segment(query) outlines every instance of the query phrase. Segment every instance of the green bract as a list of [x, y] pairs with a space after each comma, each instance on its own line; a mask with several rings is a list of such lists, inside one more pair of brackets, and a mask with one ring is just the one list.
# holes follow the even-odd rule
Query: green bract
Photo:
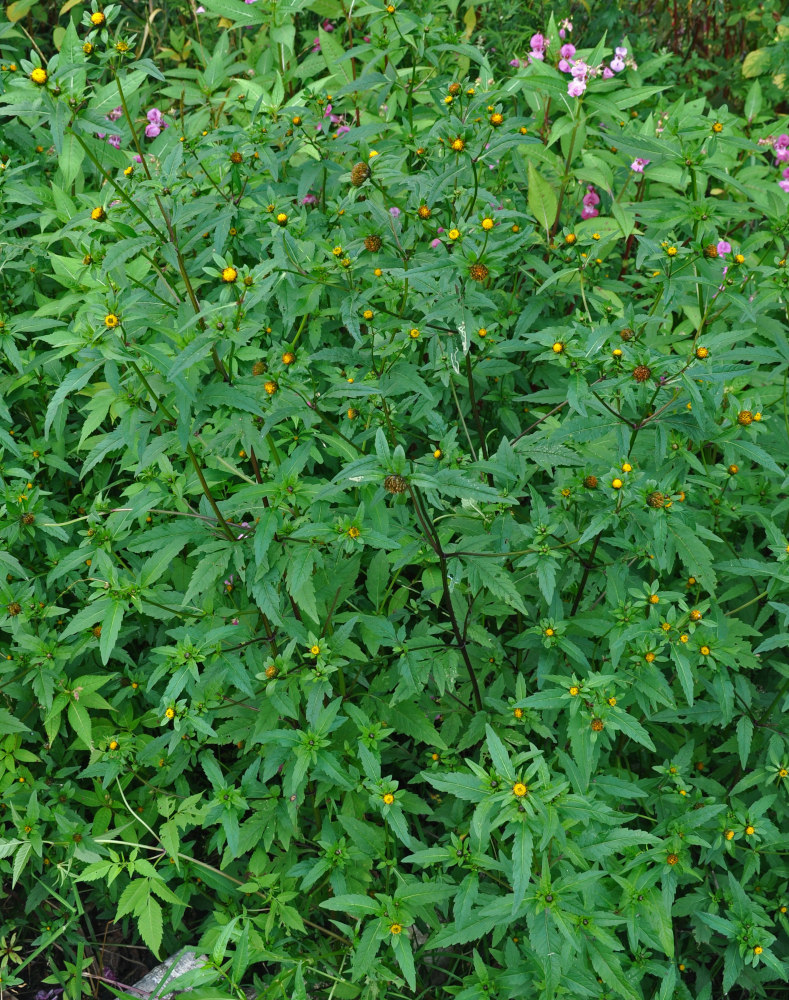
[[[204, 11], [173, 9], [138, 24], [130, 5], [64, 10], [54, 38], [30, 36], [27, 0], [18, 0], [1, 26], [0, 445], [0, 979], [12, 986], [49, 979], [75, 996], [109, 966], [129, 985], [139, 973], [118, 940], [165, 956], [188, 944], [211, 960], [184, 982], [199, 997], [354, 997], [657, 998], [777, 997], [787, 981], [789, 749], [782, 717], [789, 695], [789, 456], [787, 294], [789, 123], [769, 112], [782, 80], [731, 83], [729, 106], [671, 85], [685, 54], [653, 50], [646, 22], [627, 35], [608, 8], [600, 21], [529, 17], [529, 26], [441, 0], [420, 4], [203, 0]], [[701, 91], [712, 90], [711, 59], [695, 53]], [[772, 67], [783, 53], [785, 24], [767, 40]]]

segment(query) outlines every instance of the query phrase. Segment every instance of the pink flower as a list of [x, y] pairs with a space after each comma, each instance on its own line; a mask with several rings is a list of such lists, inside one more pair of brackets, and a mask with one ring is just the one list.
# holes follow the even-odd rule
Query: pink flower
[[205, 8], [202, 6], [200, 6], [196, 8], [196, 14], [200, 14], [205, 12]]
[[602, 75], [603, 79], [608, 79], [612, 78], [615, 74], [611, 68], [607, 66], [603, 68]]
[[99, 139], [103, 139], [106, 137], [106, 133], [102, 133], [96, 133], [96, 137]]
[[571, 64], [567, 59], [561, 58], [558, 64], [558, 69], [562, 72], [567, 73], [571, 71]]
[[560, 56], [565, 59], [571, 59], [575, 55], [576, 51], [575, 46], [569, 43], [563, 45], [560, 49]]
[[581, 60], [579, 60], [572, 64], [571, 74], [576, 79], [582, 79], [586, 77], [589, 68], [587, 64]]
[[778, 183], [781, 188], [784, 192], [789, 193], [789, 179], [785, 180], [780, 180]]
[[651, 161], [648, 159], [640, 158], [636, 158], [631, 165], [631, 169], [635, 172], [639, 173], [643, 173], [645, 168]]
[[436, 248], [441, 245], [441, 240], [437, 238], [436, 238], [431, 241], [430, 246], [435, 249]]
[[520, 60], [516, 58], [517, 59], [510, 60], [509, 65], [514, 67], [516, 68], [520, 68]]
[[730, 243], [725, 240], [721, 240], [717, 243], [716, 248], [719, 256], [723, 256], [731, 252], [732, 248]]
[[321, 50], [320, 38], [316, 37], [313, 42], [312, 47], [312, 52], [315, 53], [322, 51]]
[[548, 45], [546, 38], [540, 33], [535, 33], [530, 40], [530, 47], [534, 50], [544, 50]]
[[[231, 621], [231, 625], [235, 626], [239, 625], [239, 619], [234, 617]], [[247, 2], [251, 2], [251, 0], [247, 0]]]
[[528, 54], [532, 60], [541, 61], [545, 61], [545, 54], [543, 50], [533, 50]]
[[112, 135], [107, 139], [108, 143], [116, 149], [119, 149], [121, 145], [121, 135]]
[[625, 68], [625, 64], [623, 59], [619, 56], [615, 56], [610, 62], [610, 68], [616, 73], [621, 72]]
[[400, 209], [394, 206], [389, 209], [389, 214], [394, 218], [399, 217], [401, 213]]
[[146, 126], [145, 133], [146, 137], [151, 138], [155, 138], [160, 134], [162, 130], [158, 125], [154, 124], [150, 124]]
[[336, 130], [336, 134], [339, 135], [344, 134], [350, 131], [350, 127], [344, 124], [339, 126]]
[[626, 47], [620, 47], [616, 47], [615, 52], [615, 56], [622, 58], [626, 57], [628, 51]]
[[581, 219], [587, 219], [597, 217], [599, 214], [599, 210], [592, 206], [584, 205], [581, 214]]
[[110, 111], [106, 117], [109, 121], [113, 122], [117, 120], [122, 116], [123, 112], [122, 106], [118, 106]]
[[600, 198], [593, 185], [589, 185], [586, 193], [583, 198], [583, 203], [585, 206], [592, 207], [600, 203]]
[[577, 79], [573, 79], [568, 84], [567, 92], [569, 96], [576, 97], [582, 96], [586, 89], [586, 84], [583, 80]]
[[317, 203], [317, 196], [309, 192], [305, 197], [301, 199], [301, 204], [307, 205], [311, 205]]
[[134, 161], [138, 163], [142, 163], [142, 158], [139, 154], [135, 154], [134, 159]]
[[327, 18], [323, 21], [321, 26], [323, 30], [329, 33], [335, 30], [333, 23]]

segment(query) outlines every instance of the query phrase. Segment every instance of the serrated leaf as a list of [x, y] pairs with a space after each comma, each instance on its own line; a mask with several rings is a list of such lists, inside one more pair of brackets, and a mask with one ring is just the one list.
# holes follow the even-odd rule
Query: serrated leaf
[[741, 765], [744, 770], [746, 766], [751, 747], [752, 738], [754, 729], [754, 724], [748, 716], [742, 715], [737, 722], [736, 731], [739, 756]]

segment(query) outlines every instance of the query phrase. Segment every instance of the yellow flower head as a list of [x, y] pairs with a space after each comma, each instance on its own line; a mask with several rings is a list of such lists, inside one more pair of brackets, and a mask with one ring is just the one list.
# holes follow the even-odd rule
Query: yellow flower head
[[165, 712], [166, 717], [169, 719], [173, 719], [175, 715], [175, 711], [172, 707], [168, 707]]
[[460, 236], [460, 231], [455, 228], [449, 229], [448, 235], [449, 239], [453, 240], [457, 240]]
[[47, 82], [48, 76], [46, 70], [40, 67], [35, 67], [29, 76], [31, 80], [38, 85], [43, 85]]
[[491, 218], [487, 217], [482, 220], [481, 226], [482, 225], [483, 230], [490, 231], [494, 226], [494, 222]]
[[238, 276], [237, 268], [230, 266], [223, 268], [221, 275], [221, 280], [226, 283], [231, 283], [235, 282]]
[[615, 489], [620, 489], [623, 485], [623, 481], [618, 478], [612, 479], [612, 487]]
[[391, 934], [398, 935], [402, 932], [402, 928], [401, 924], [397, 923], [392, 923], [389, 929]]
[[108, 329], [112, 329], [118, 326], [119, 322], [119, 318], [115, 313], [110, 313], [105, 316], [104, 321], [105, 325]]
[[383, 802], [388, 805], [391, 805], [394, 801], [394, 795], [391, 793], [386, 793], [383, 797]]
[[433, 455], [434, 458], [439, 459], [442, 457], [442, 453], [441, 449], [436, 449], [434, 450]]
[[409, 330], [409, 336], [413, 339], [417, 339], [420, 332], [418, 328], [414, 327]]
[[366, 320], [372, 320], [374, 315], [372, 310], [368, 309], [363, 311], [363, 318]]
[[457, 137], [451, 142], [450, 147], [454, 152], [460, 152], [464, 150], [465, 146], [465, 142], [461, 137]]
[[673, 257], [677, 255], [677, 246], [670, 246], [666, 248], [666, 252], [669, 257]]
[[560, 342], [555, 342], [552, 347], [552, 351], [557, 354], [561, 354], [564, 350], [564, 344]]
[[119, 743], [115, 740], [111, 740], [109, 744], [109, 749], [113, 751], [118, 749]]
[[573, 697], [574, 697], [578, 696], [579, 692], [579, 687], [574, 685], [569, 688], [569, 694]]
[[512, 792], [517, 797], [522, 797], [526, 795], [528, 790], [526, 785], [521, 782], [518, 782], [513, 785]]
[[319, 655], [320, 651], [321, 651], [319, 645], [315, 644], [313, 645], [312, 645], [310, 649], [310, 653], [314, 656], [315, 656]]
[[103, 207], [99, 206], [91, 210], [91, 219], [95, 221], [103, 221], [106, 217], [106, 213]]
[[91, 14], [90, 18], [91, 22], [94, 26], [100, 26], [104, 24], [106, 19], [104, 13], [98, 11]]

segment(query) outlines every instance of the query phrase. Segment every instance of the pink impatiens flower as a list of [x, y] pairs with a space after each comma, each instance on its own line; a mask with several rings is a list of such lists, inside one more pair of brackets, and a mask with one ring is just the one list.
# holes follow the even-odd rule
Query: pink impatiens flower
[[731, 252], [732, 248], [730, 243], [725, 240], [721, 240], [716, 244], [716, 248], [719, 256], [723, 256]]
[[641, 158], [636, 158], [631, 164], [631, 170], [638, 173], [643, 173], [646, 166], [651, 162], [649, 159]]
[[568, 84], [567, 92], [569, 96], [575, 97], [579, 97], [583, 95], [586, 89], [586, 83], [581, 79], [573, 79]]
[[625, 64], [623, 59], [619, 56], [615, 56], [610, 62], [610, 67], [612, 71], [616, 73], [621, 72], [625, 68]]

